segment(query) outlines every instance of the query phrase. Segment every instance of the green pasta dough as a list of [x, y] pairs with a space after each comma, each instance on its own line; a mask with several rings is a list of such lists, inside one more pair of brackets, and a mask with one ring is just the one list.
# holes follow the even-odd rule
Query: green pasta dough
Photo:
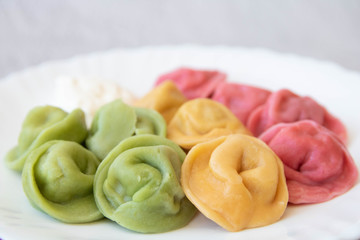
[[148, 109], [134, 108], [124, 103], [119, 99], [118, 99], [102, 106], [96, 113], [89, 132], [89, 135], [86, 141], [86, 146], [100, 159], [104, 159], [109, 152], [118, 144], [123, 140], [133, 135], [146, 134], [154, 134], [166, 137], [166, 122], [160, 114], [153, 110]]
[[103, 217], [96, 205], [93, 193], [93, 186], [95, 173], [100, 162], [94, 154], [79, 144], [75, 142], [59, 140], [53, 140], [47, 142], [34, 150], [29, 155], [23, 169], [22, 176], [23, 189], [31, 204], [36, 208], [41, 210], [54, 218], [67, 223], [82, 223], [94, 221]]
[[18, 145], [9, 151], [5, 157], [5, 162], [9, 168], [21, 172], [23, 168], [26, 159], [30, 152], [44, 143], [51, 140], [67, 140], [81, 143], [87, 138], [87, 129], [83, 110], [77, 109], [69, 113], [68, 113], [59, 108], [52, 106], [40, 106], [32, 109], [27, 115], [22, 125], [22, 129], [18, 138]]
[[95, 175], [94, 190], [95, 200], [100, 211], [108, 218], [116, 222], [120, 225], [136, 232], [149, 233], [165, 232], [183, 227], [192, 219], [196, 212], [196, 208], [192, 204], [186, 197], [180, 185], [180, 172], [182, 163], [186, 155], [180, 147], [171, 141], [163, 137], [147, 134], [130, 137], [123, 141], [113, 149], [101, 163]]
[[166, 137], [167, 132], [166, 131], [166, 123], [163, 117], [159, 113], [154, 110], [145, 108], [135, 108], [135, 110], [137, 118], [135, 132], [136, 135], [145, 134], [151, 134]]
[[103, 159], [108, 153], [112, 149], [121, 141], [126, 138], [130, 136], [135, 132], [136, 116], [134, 109], [124, 103], [120, 100], [116, 100], [102, 106], [96, 113], [93, 120], [86, 143], [87, 148], [91, 150], [99, 159]]

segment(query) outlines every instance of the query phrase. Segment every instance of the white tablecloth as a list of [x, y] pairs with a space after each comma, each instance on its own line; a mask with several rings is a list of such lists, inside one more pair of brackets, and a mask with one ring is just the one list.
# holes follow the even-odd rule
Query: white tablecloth
[[297, 1], [275, 0], [271, 1], [231, 0], [181, 0], [177, 1], [167, 0], [98, 0], [64, 0], [58, 1], [36, 0], [32, 1], [22, 0], [0, 0], [0, 78], [12, 72], [50, 60], [68, 58], [75, 55], [121, 47], [137, 47], [141, 46], [191, 44], [240, 46], [269, 48], [281, 52], [288, 52], [334, 62], [352, 70], [360, 71], [360, 1], [354, 0], [311, 0]]

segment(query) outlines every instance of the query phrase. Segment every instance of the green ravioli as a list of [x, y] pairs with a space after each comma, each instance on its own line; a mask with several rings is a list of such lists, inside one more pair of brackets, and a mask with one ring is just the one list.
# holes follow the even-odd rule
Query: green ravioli
[[29, 200], [34, 207], [41, 210], [54, 218], [67, 223], [82, 223], [94, 221], [103, 217], [97, 207], [94, 199], [93, 190], [94, 176], [97, 168], [100, 162], [94, 154], [79, 144], [75, 142], [59, 140], [54, 140], [45, 143], [31, 152], [27, 159], [22, 172], [22, 181], [24, 191]]
[[84, 141], [87, 135], [87, 131], [84, 114], [83, 110], [77, 109], [68, 114], [68, 113], [59, 108], [52, 106], [40, 106], [32, 109], [27, 115], [22, 125], [22, 129], [18, 138], [18, 145], [9, 151], [5, 157], [5, 162], [9, 168], [21, 172], [25, 162], [25, 160], [30, 152], [44, 143], [51, 140], [66, 140], [78, 142], [80, 143]]
[[118, 99], [102, 106], [96, 113], [89, 132], [89, 135], [86, 141], [86, 146], [100, 159], [104, 159], [109, 152], [118, 144], [123, 140], [133, 135], [146, 134], [154, 134], [166, 137], [166, 123], [162, 116], [154, 110], [148, 109], [134, 108], [124, 103], [119, 99]]
[[114, 148], [101, 163], [95, 176], [94, 189], [95, 199], [99, 209], [106, 217], [116, 222], [120, 225], [136, 232], [149, 233], [165, 232], [183, 227], [192, 219], [196, 212], [196, 209], [185, 196], [180, 184], [180, 172], [182, 163], [186, 155], [179, 146], [166, 138], [154, 135], [145, 134], [127, 138]]

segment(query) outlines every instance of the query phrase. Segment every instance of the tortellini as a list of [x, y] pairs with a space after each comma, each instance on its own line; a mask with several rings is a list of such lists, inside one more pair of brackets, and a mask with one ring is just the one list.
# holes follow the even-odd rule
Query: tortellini
[[158, 85], [168, 80], [172, 80], [185, 96], [185, 97], [189, 99], [202, 98], [206, 98], [211, 96], [219, 84], [226, 81], [226, 74], [220, 71], [198, 70], [187, 68], [180, 68], [171, 72], [160, 75], [155, 84]]
[[200, 98], [198, 99], [190, 100], [182, 105], [168, 125], [168, 132], [167, 137], [185, 149], [190, 149], [197, 144], [203, 142], [222, 136], [237, 133], [247, 134], [252, 135], [230, 110], [223, 105], [213, 100]]
[[251, 132], [256, 136], [258, 136], [273, 125], [280, 123], [290, 123], [305, 120], [312, 120], [332, 131], [345, 143], [347, 143], [347, 132], [345, 127], [342, 122], [331, 114], [322, 106], [310, 97], [302, 97], [286, 89], [282, 89], [272, 93], [267, 100], [266, 103], [260, 106], [253, 111], [249, 117], [246, 125]]
[[88, 138], [86, 140], [86, 146], [100, 159], [104, 159], [107, 154], [121, 141], [135, 134], [153, 134], [161, 136], [166, 136], [166, 125], [165, 121], [160, 114], [153, 110], [149, 109], [134, 108], [122, 102], [122, 100], [118, 99], [102, 106], [96, 113], [90, 129]]
[[288, 193], [283, 168], [282, 162], [268, 146], [257, 138], [241, 134], [235, 134], [224, 136], [210, 141], [198, 144], [192, 148], [186, 157], [182, 166], [181, 181], [185, 194], [194, 205], [207, 217], [229, 231], [239, 231], [246, 228], [250, 228], [262, 226], [270, 224], [280, 219], [286, 208], [288, 200]]
[[151, 134], [160, 136], [165, 137], [166, 135], [166, 124], [163, 117], [157, 112], [153, 110], [149, 109], [141, 108], [134, 108], [137, 118], [136, 124], [135, 127], [135, 135], [146, 134]]
[[241, 122], [245, 125], [251, 113], [258, 107], [264, 104], [271, 93], [271, 92], [265, 89], [238, 83], [231, 83], [226, 82], [219, 84], [211, 98], [212, 99], [221, 103], [228, 107]]
[[180, 184], [180, 174], [182, 162], [186, 155], [179, 146], [167, 139], [159, 136], [145, 134], [131, 137], [124, 140], [111, 151], [101, 163], [96, 173], [94, 187], [94, 194], [98, 207], [104, 216], [116, 222], [120, 225], [131, 230], [139, 232], [148, 233], [164, 232], [176, 229], [184, 226], [191, 220], [196, 212], [196, 209], [186, 197]]
[[308, 120], [305, 120], [294, 123], [283, 123], [275, 125], [264, 132], [260, 137], [277, 154], [284, 164], [284, 168], [289, 192], [289, 202], [296, 204], [309, 203], [317, 203], [329, 200], [348, 191], [356, 182], [358, 177], [358, 170], [350, 154], [342, 142], [338, 139], [334, 133], [314, 121]]
[[160, 113], [168, 124], [180, 106], [187, 101], [187, 99], [176, 86], [172, 81], [165, 81], [157, 86], [146, 95], [134, 103], [135, 106], [148, 108], [153, 109]]
[[57, 140], [53, 140], [47, 142], [34, 150], [29, 154], [22, 173], [22, 180], [24, 192], [33, 206], [41, 210], [54, 218], [67, 223], [82, 223], [94, 221], [103, 217], [96, 205], [93, 193], [93, 185], [95, 173], [100, 162], [95, 155], [76, 142]]
[[83, 111], [79, 109], [74, 110], [69, 114], [61, 109], [56, 107], [46, 105], [48, 106], [41, 106], [33, 108], [27, 115], [22, 125], [22, 129], [18, 138], [18, 145], [9, 151], [5, 157], [6, 164], [10, 168], [17, 171], [22, 171], [26, 159], [30, 152], [44, 143], [50, 140], [66, 140], [78, 142], [80, 143], [84, 141], [87, 135], [87, 129], [85, 121], [85, 116]]

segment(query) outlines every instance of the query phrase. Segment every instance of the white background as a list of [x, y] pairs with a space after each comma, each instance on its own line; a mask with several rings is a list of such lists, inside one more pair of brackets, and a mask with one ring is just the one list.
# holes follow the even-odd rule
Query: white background
[[291, 53], [334, 62], [350, 70], [360, 71], [360, 1], [356, 0], [262, 0], [101, 0], [30, 0], [0, 0], [0, 79], [12, 72], [50, 60], [65, 59], [76, 55], [122, 47], [130, 47], [189, 44], [212, 45], [221, 45], [270, 48], [279, 52]]

